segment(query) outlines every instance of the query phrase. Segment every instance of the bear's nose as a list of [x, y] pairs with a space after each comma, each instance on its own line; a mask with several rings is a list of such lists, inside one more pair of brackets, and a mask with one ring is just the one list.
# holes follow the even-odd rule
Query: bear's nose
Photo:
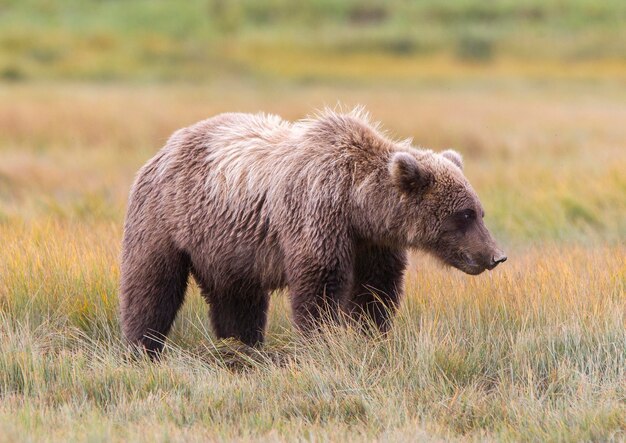
[[505, 262], [507, 260], [507, 256], [505, 254], [501, 253], [497, 254], [492, 257], [492, 264], [491, 262], [492, 267], [494, 267], [501, 263]]

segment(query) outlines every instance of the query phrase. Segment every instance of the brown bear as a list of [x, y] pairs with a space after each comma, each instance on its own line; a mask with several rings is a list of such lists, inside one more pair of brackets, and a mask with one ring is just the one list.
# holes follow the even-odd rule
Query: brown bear
[[263, 342], [270, 292], [288, 286], [295, 325], [304, 332], [316, 327], [326, 314], [337, 317], [344, 313], [385, 330], [402, 297], [408, 248], [429, 251], [444, 262], [470, 274], [478, 274], [506, 260], [483, 223], [484, 213], [480, 201], [463, 174], [461, 156], [452, 150], [440, 154], [411, 147], [410, 141], [394, 142], [370, 123], [363, 110], [341, 114], [328, 110], [313, 118], [291, 123], [273, 115], [231, 113], [219, 115], [175, 132], [161, 150], [140, 171], [131, 192], [124, 233], [121, 269], [121, 326], [127, 339], [146, 348], [151, 353], [158, 353], [182, 303], [191, 272], [210, 307], [211, 324], [218, 338], [233, 337], [250, 346]]

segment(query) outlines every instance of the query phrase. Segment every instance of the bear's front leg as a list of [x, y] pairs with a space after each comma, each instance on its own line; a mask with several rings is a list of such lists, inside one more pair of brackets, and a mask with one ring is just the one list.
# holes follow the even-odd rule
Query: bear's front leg
[[361, 325], [367, 328], [373, 323], [381, 332], [385, 332], [390, 328], [391, 318], [397, 309], [403, 295], [403, 279], [407, 263], [407, 253], [405, 249], [363, 244], [356, 248], [354, 285], [351, 293], [347, 299], [344, 308], [347, 314], [354, 319]]
[[340, 314], [340, 307], [351, 290], [352, 280], [352, 263], [347, 260], [336, 257], [329, 259], [317, 257], [309, 257], [292, 262], [288, 276], [288, 280], [294, 321], [297, 328], [306, 333], [319, 329], [322, 323], [326, 321], [338, 321]]

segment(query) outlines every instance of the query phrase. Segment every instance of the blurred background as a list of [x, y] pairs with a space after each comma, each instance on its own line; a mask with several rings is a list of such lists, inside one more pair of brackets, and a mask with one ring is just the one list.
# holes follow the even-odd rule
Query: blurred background
[[0, 78], [6, 81], [69, 80], [100, 82], [213, 82], [228, 78], [262, 81], [286, 81], [300, 83], [337, 82], [347, 83], [436, 81], [509, 76], [594, 79], [623, 75], [626, 55], [626, 3], [620, 0], [534, 0], [518, 1], [438, 0], [407, 1], [310, 0], [294, 2], [286, 0], [192, 0], [181, 2], [158, 0], [1, 0], [0, 5]]
[[[456, 148], [466, 157], [466, 173], [485, 202], [488, 224], [511, 244], [551, 240], [590, 243], [625, 239], [626, 51], [626, 2], [619, 0], [494, 0], [420, 1], [320, 0], [294, 1], [282, 0], [192, 0], [181, 2], [158, 0], [0, 0], [0, 220], [11, 222], [55, 221], [63, 223], [121, 225], [128, 191], [136, 169], [159, 149], [173, 130], [223, 111], [275, 112], [289, 119], [298, 119], [326, 105], [364, 105], [395, 137], [413, 137], [416, 145], [436, 149]], [[120, 231], [112, 233], [116, 245]]]

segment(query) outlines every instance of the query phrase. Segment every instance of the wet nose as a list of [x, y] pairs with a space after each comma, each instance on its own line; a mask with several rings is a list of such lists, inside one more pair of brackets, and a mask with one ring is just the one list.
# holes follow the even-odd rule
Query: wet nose
[[494, 267], [501, 263], [505, 262], [507, 260], [507, 256], [503, 253], [500, 253], [493, 256], [492, 259], [491, 263], [492, 267]]

